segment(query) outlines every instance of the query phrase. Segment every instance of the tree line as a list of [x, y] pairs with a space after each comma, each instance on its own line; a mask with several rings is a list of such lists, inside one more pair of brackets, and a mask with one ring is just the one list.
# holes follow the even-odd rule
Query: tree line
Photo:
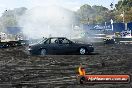
[[91, 6], [87, 4], [84, 5], [80, 7], [81, 8], [77, 11], [77, 15], [78, 14], [80, 18], [80, 22], [86, 24], [90, 24], [88, 23], [95, 24], [109, 22], [110, 22], [111, 18], [114, 22], [123, 22], [123, 15], [124, 17], [124, 21], [127, 22], [132, 22], [132, 0], [120, 0], [120, 2], [119, 0], [117, 4], [116, 4], [114, 9], [110, 10], [108, 8], [101, 6], [96, 6], [98, 5]]

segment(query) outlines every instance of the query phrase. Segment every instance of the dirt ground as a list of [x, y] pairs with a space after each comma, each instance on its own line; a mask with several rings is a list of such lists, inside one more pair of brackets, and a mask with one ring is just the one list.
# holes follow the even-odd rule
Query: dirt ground
[[77, 68], [80, 64], [81, 63], [86, 69], [87, 74], [128, 74], [132, 75], [132, 45], [125, 45], [121, 44], [123, 45], [95, 45], [95, 51], [93, 54], [89, 55], [50, 55], [42, 57], [40, 56], [30, 56], [26, 54], [24, 50], [26, 48], [22, 47], [16, 47], [12, 48], [0, 49], [0, 88], [132, 88], [132, 81], [128, 84], [100, 84], [88, 85], [90, 84], [83, 85], [77, 84], [76, 77], [76, 72]]

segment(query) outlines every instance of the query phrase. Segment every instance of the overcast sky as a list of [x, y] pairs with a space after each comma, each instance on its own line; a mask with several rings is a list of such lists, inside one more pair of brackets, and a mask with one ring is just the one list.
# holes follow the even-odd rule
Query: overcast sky
[[59, 5], [63, 7], [68, 8], [68, 9], [76, 11], [78, 9], [79, 9], [80, 6], [84, 4], [88, 4], [92, 6], [93, 5], [100, 5], [104, 6], [108, 8], [110, 8], [110, 4], [113, 2], [115, 4], [119, 1], [117, 0], [0, 0], [0, 14], [4, 12], [4, 10], [12, 9], [22, 7], [28, 7], [26, 8], [30, 9], [37, 6], [52, 5], [52, 4], [55, 5]]

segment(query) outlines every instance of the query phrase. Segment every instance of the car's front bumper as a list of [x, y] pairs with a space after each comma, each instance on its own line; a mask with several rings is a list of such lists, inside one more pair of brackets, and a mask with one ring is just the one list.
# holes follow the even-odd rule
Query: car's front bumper
[[29, 54], [32, 55], [40, 55], [40, 54], [39, 50], [34, 50], [29, 48], [28, 51]]

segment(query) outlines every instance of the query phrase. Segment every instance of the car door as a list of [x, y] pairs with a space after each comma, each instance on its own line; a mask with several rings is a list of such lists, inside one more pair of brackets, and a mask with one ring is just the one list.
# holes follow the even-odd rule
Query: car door
[[49, 48], [52, 53], [58, 53], [60, 50], [58, 44], [58, 38], [51, 38], [50, 41]]
[[43, 48], [46, 48], [48, 51], [48, 53], [52, 53], [50, 54], [58, 52], [59, 48], [58, 50], [58, 41], [57, 43], [58, 39], [56, 38], [50, 38], [44, 43]]
[[67, 50], [68, 53], [72, 53], [76, 52], [78, 47], [77, 46], [75, 43], [67, 39], [68, 42], [66, 43], [65, 41]]
[[74, 52], [74, 48], [75, 48], [71, 42], [67, 39], [65, 38], [61, 38], [63, 39], [59, 39], [59, 45], [58, 43], [59, 47], [59, 48], [61, 52], [62, 53], [67, 53]]

